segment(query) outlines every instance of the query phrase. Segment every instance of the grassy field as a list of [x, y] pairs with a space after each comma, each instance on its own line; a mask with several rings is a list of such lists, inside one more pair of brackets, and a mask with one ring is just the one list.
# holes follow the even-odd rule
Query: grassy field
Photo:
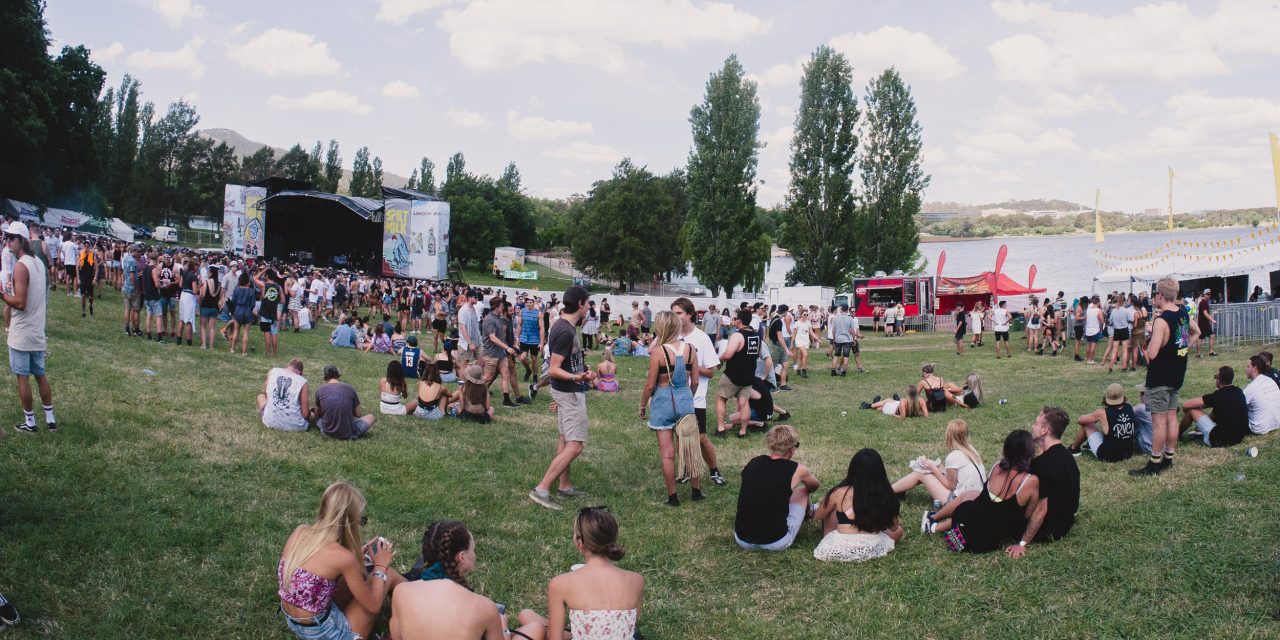
[[[480, 286], [503, 286], [526, 290], [536, 289], [540, 291], [551, 292], [562, 292], [573, 284], [573, 278], [569, 275], [546, 266], [529, 262], [527, 266], [528, 270], [538, 272], [538, 280], [511, 280], [493, 276], [490, 271], [483, 269], [463, 269], [462, 278], [468, 283]], [[608, 292], [610, 288], [593, 283], [590, 288], [591, 293]]]
[[[640, 627], [647, 638], [1135, 638], [1278, 638], [1280, 439], [1253, 438], [1261, 457], [1183, 444], [1174, 472], [1139, 480], [1123, 472], [1142, 461], [1112, 466], [1081, 457], [1082, 505], [1074, 533], [1055, 545], [1033, 545], [1026, 559], [949, 554], [941, 541], [912, 530], [929, 498], [917, 489], [903, 507], [907, 537], [890, 556], [861, 565], [821, 564], [810, 555], [821, 534], [807, 524], [793, 548], [780, 554], [746, 553], [735, 548], [731, 531], [740, 468], [764, 449], [762, 438], [715, 440], [729, 487], [709, 487], [706, 502], [665, 507], [655, 439], [635, 415], [643, 361], [622, 359], [622, 394], [590, 396], [591, 440], [574, 469], [575, 482], [592, 494], [555, 513], [534, 505], [524, 496], [545, 469], [557, 432], [544, 395], [532, 407], [504, 410], [493, 425], [381, 417], [368, 441], [335, 442], [311, 433], [287, 434], [263, 428], [252, 403], [268, 368], [300, 355], [314, 385], [325, 363], [335, 363], [371, 407], [388, 358], [329, 348], [320, 332], [282, 335], [281, 358], [270, 362], [259, 353], [246, 356], [144, 342], [121, 334], [117, 293], [98, 305], [97, 318], [80, 319], [60, 290], [50, 298], [50, 368], [62, 433], [19, 434], [11, 428], [20, 414], [11, 388], [2, 397], [5, 437], [0, 446], [0, 587], [25, 616], [10, 638], [289, 638], [277, 609], [275, 570], [283, 540], [296, 525], [313, 518], [322, 489], [337, 478], [353, 481], [368, 497], [366, 536], [384, 535], [398, 546], [397, 566], [413, 563], [425, 524], [440, 517], [465, 520], [476, 536], [480, 568], [471, 581], [478, 591], [516, 608], [545, 609], [545, 582], [578, 561], [570, 538], [574, 507], [607, 504], [619, 518], [627, 556], [620, 564], [647, 576]], [[1109, 379], [1135, 385], [1142, 374], [1113, 375], [1063, 358], [1029, 356], [995, 361], [989, 347], [957, 358], [942, 334], [864, 341], [867, 374], [791, 381], [797, 392], [778, 395], [805, 443], [798, 456], [828, 486], [840, 480], [852, 454], [861, 447], [876, 447], [896, 478], [916, 455], [942, 456], [946, 414], [904, 422], [855, 408], [858, 402], [916, 381], [921, 362], [936, 361], [947, 380], [975, 370], [984, 376], [991, 401], [965, 416], [988, 465], [1007, 431], [1029, 425], [1042, 404], [1060, 404], [1074, 416], [1095, 408]], [[1184, 395], [1208, 391], [1213, 367], [1229, 362], [1243, 375], [1244, 351], [1225, 351], [1222, 358], [1193, 361]], [[822, 375], [825, 358], [817, 356], [812, 369]]]

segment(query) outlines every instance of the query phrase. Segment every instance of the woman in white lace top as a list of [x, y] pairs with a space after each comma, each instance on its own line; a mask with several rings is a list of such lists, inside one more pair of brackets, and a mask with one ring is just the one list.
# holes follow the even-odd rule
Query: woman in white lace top
[[574, 524], [573, 541], [585, 560], [577, 569], [551, 579], [548, 588], [549, 619], [547, 640], [563, 640], [566, 623], [566, 609], [573, 640], [631, 640], [634, 636], [638, 612], [642, 603], [644, 580], [642, 575], [619, 568], [613, 563], [624, 556], [624, 549], [617, 543], [618, 523], [606, 507], [588, 507], [580, 510]]

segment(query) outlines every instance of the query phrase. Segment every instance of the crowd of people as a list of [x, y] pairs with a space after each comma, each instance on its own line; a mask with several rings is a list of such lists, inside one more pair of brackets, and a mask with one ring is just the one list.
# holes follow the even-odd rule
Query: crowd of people
[[[56, 433], [52, 393], [45, 371], [45, 299], [59, 284], [81, 298], [84, 318], [90, 317], [99, 283], [121, 291], [126, 335], [212, 350], [223, 339], [232, 352], [247, 353], [253, 324], [263, 336], [264, 355], [278, 357], [282, 335], [332, 322], [329, 345], [388, 356], [375, 411], [363, 406], [358, 389], [332, 363], [321, 367], [322, 383], [311, 385], [300, 357], [268, 371], [256, 404], [264, 426], [283, 431], [316, 430], [334, 439], [353, 440], [369, 435], [379, 415], [491, 422], [497, 392], [505, 409], [530, 404], [547, 386], [559, 433], [549, 463], [527, 497], [548, 510], [585, 495], [570, 475], [589, 438], [588, 392], [616, 393], [620, 386], [616, 356], [647, 357], [637, 414], [655, 435], [666, 505], [680, 507], [679, 484], [689, 483], [691, 501], [704, 500], [703, 479], [726, 486], [712, 437], [765, 432], [766, 453], [749, 460], [741, 471], [732, 538], [743, 550], [778, 551], [791, 547], [807, 521], [822, 535], [812, 554], [824, 561], [864, 561], [886, 555], [905, 539], [900, 513], [906, 493], [922, 485], [933, 503], [920, 517], [921, 533], [939, 536], [952, 551], [979, 553], [1000, 549], [1017, 559], [1032, 545], [1057, 540], [1071, 531], [1080, 500], [1078, 457], [1086, 452], [1105, 463], [1150, 456], [1132, 475], [1154, 475], [1172, 469], [1177, 443], [1186, 436], [1210, 446], [1230, 446], [1280, 427], [1280, 378], [1267, 351], [1249, 357], [1243, 390], [1231, 366], [1219, 366], [1209, 395], [1180, 399], [1191, 349], [1216, 357], [1211, 301], [1186, 301], [1172, 279], [1158, 282], [1152, 295], [1031, 301], [1025, 310], [1027, 352], [1058, 354], [1074, 335], [1078, 360], [1147, 369], [1135, 405], [1118, 382], [1107, 387], [1097, 408], [1073, 420], [1060, 408], [1044, 407], [1029, 429], [1009, 432], [996, 463], [988, 467], [970, 439], [968, 420], [950, 419], [941, 439], [949, 453], [942, 459], [909, 460], [910, 474], [891, 482], [881, 453], [867, 448], [853, 454], [844, 478], [823, 494], [816, 474], [798, 460], [799, 430], [786, 422], [792, 417], [774, 399], [808, 376], [810, 351], [826, 347], [833, 377], [864, 371], [861, 328], [848, 309], [756, 304], [700, 311], [685, 297], [660, 310], [636, 301], [628, 314], [614, 314], [607, 297], [597, 304], [581, 286], [544, 298], [531, 292], [511, 295], [447, 282], [411, 281], [180, 250], [173, 251], [31, 231], [19, 222], [4, 226], [6, 328], [24, 416], [17, 431], [37, 432], [32, 376], [41, 397], [47, 429]], [[461, 522], [442, 520], [427, 526], [418, 563], [401, 573], [392, 568], [395, 548], [383, 538], [362, 539], [364, 497], [348, 483], [335, 483], [325, 491], [317, 520], [294, 531], [285, 544], [278, 569], [280, 601], [289, 627], [299, 638], [369, 637], [378, 614], [390, 605], [392, 638], [510, 637], [630, 638], [635, 631], [644, 579], [619, 568], [618, 523], [606, 508], [582, 508], [574, 521], [573, 542], [585, 562], [548, 583], [546, 615], [527, 610], [508, 616], [505, 607], [473, 591], [465, 577], [475, 568], [476, 540]], [[955, 385], [931, 362], [900, 392], [861, 405], [903, 419], [983, 406], [984, 380], [975, 371]], [[956, 353], [963, 353], [965, 328], [974, 332], [969, 348], [982, 347], [985, 326], [993, 330], [997, 357], [1013, 357], [1008, 338], [1014, 317], [1004, 303], [957, 313]], [[901, 332], [896, 310], [880, 315], [890, 336]], [[714, 388], [717, 422], [709, 424], [708, 393]], [[604, 352], [595, 366], [586, 357], [597, 347]], [[61, 269], [44, 265], [54, 255]]]

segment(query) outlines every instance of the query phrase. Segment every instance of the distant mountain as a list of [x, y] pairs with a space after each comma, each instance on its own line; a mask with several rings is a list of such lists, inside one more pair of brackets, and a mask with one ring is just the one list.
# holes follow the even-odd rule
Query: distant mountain
[[[268, 144], [251, 140], [234, 130], [223, 128], [213, 128], [199, 131], [198, 135], [216, 142], [225, 143], [234, 150], [237, 156], [241, 158], [251, 155]], [[409, 180], [405, 177], [384, 170], [384, 185], [389, 187], [400, 188], [404, 187]], [[350, 171], [344, 168], [343, 175], [340, 181], [339, 190], [345, 192], [348, 188], [350, 177]], [[286, 148], [272, 146], [276, 159], [288, 152]], [[355, 150], [343, 150], [344, 160], [348, 160], [355, 155]], [[312, 143], [302, 145], [307, 149], [311, 148]]]
[[1050, 210], [1059, 211], [1074, 211], [1091, 208], [1072, 202], [1054, 199], [1035, 199], [1033, 200], [1012, 200], [1004, 202], [974, 205], [954, 202], [927, 202], [922, 205], [921, 213], [941, 213], [954, 212], [968, 214], [979, 214], [983, 209], [1004, 208], [1022, 212]]

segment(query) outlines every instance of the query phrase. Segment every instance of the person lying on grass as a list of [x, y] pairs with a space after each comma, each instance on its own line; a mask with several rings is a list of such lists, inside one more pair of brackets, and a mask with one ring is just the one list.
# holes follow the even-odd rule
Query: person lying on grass
[[[608, 640], [634, 637], [636, 624], [643, 597], [644, 579], [640, 574], [618, 568], [614, 563], [624, 558], [625, 550], [617, 543], [619, 524], [606, 507], [586, 507], [579, 510], [573, 526], [573, 541], [584, 561], [569, 572], [555, 577], [548, 584], [547, 597], [549, 606], [547, 640], [560, 640], [571, 637], [575, 640]], [[565, 632], [566, 610], [570, 633]]]
[[862, 402], [860, 408], [878, 410], [885, 415], [893, 416], [900, 419], [929, 416], [929, 410], [925, 399], [916, 386], [909, 385], [905, 388], [906, 398], [902, 399], [897, 393], [891, 399], [883, 399], [879, 396], [875, 396], [871, 402]]
[[814, 518], [823, 528], [824, 536], [812, 554], [817, 560], [853, 562], [869, 560], [887, 555], [904, 534], [899, 522], [900, 505], [889, 482], [882, 458], [875, 449], [863, 448], [852, 457], [845, 478], [828, 492], [814, 512]]
[[945, 505], [960, 495], [980, 491], [986, 475], [980, 454], [969, 442], [969, 430], [966, 420], [954, 419], [947, 423], [944, 441], [949, 452], [941, 464], [922, 456], [910, 462], [911, 472], [893, 484], [893, 492], [901, 495], [922, 484], [933, 499]]
[[983, 553], [997, 550], [1004, 541], [1014, 539], [1023, 532], [1039, 500], [1039, 480], [1030, 470], [1035, 447], [1031, 432], [1019, 429], [1010, 433], [1004, 440], [1002, 459], [995, 465], [980, 492], [968, 492], [959, 496], [935, 513], [925, 512], [921, 526], [923, 533], [943, 533], [949, 549], [958, 552]]
[[[364, 496], [348, 482], [336, 482], [326, 487], [317, 518], [312, 524], [298, 526], [286, 541], [277, 570], [279, 603], [290, 631], [300, 639], [332, 639], [370, 636], [375, 619], [382, 609], [388, 595], [404, 582], [404, 578], [388, 565], [394, 557], [394, 546], [383, 538], [375, 538], [366, 543], [361, 539], [361, 528], [366, 522]], [[361, 555], [371, 560], [371, 569], [361, 560]]]
[[526, 608], [518, 613], [517, 620], [520, 626], [509, 630], [505, 606], [473, 591], [465, 577], [476, 569], [476, 551], [475, 538], [463, 523], [451, 520], [440, 520], [430, 524], [424, 533], [422, 545], [423, 567], [419, 579], [400, 586], [393, 595], [390, 631], [393, 640], [445, 640], [480, 638], [484, 640], [501, 640], [510, 637], [540, 640], [546, 635], [547, 619]]

